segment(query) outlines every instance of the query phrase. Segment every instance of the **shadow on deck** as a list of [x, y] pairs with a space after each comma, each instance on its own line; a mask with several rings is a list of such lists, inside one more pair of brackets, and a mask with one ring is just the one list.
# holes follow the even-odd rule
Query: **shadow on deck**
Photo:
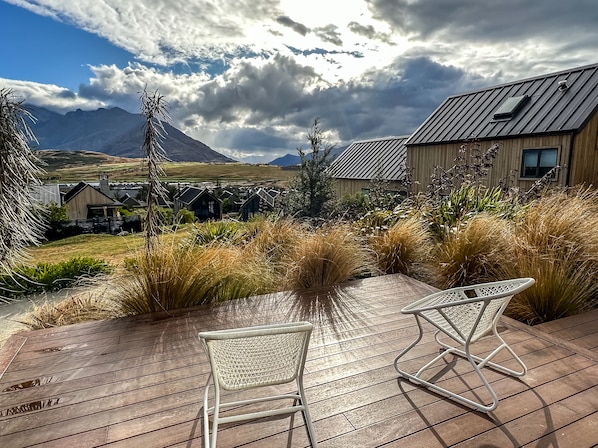
[[[400, 314], [401, 307], [432, 292], [434, 288], [402, 275], [388, 275], [300, 293], [279, 293], [175, 312], [75, 325], [12, 335], [0, 352], [0, 446], [13, 448], [29, 446], [58, 447], [201, 447], [201, 398], [210, 367], [196, 335], [199, 331], [306, 319], [314, 324], [304, 381], [320, 447], [411, 447], [515, 447], [530, 446], [589, 447], [598, 443], [598, 334], [595, 329], [598, 314], [585, 318], [585, 334], [579, 321], [558, 329], [556, 324], [531, 328], [504, 317], [499, 331], [528, 367], [529, 373], [519, 380], [488, 370], [487, 377], [501, 400], [496, 411], [483, 415], [400, 379], [393, 367], [394, 356], [418, 333], [413, 317]], [[218, 439], [220, 447], [302, 447], [308, 444], [301, 417], [265, 419], [240, 426], [222, 426]], [[449, 362], [439, 373], [445, 386], [482, 395], [481, 384], [466, 362]], [[438, 351], [431, 339], [409, 353], [416, 363]], [[484, 352], [484, 340], [475, 345]]]

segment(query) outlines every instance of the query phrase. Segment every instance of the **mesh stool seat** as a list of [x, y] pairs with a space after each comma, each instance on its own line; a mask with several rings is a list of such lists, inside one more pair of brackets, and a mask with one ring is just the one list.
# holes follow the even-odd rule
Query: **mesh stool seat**
[[[502, 338], [498, 333], [496, 325], [512, 297], [535, 283], [533, 278], [521, 278], [450, 289], [435, 293], [421, 299], [403, 308], [401, 313], [414, 315], [419, 329], [419, 335], [410, 345], [399, 353], [394, 362], [395, 368], [400, 375], [414, 383], [422, 385], [447, 397], [484, 412], [495, 410], [499, 399], [480, 369], [486, 366], [512, 376], [523, 376], [526, 372], [526, 366]], [[422, 378], [422, 373], [448, 354], [456, 354], [468, 360], [493, 399], [489, 404], [477, 402], [450, 391]], [[399, 368], [399, 360], [423, 338], [422, 318], [437, 328], [434, 337], [441, 348], [440, 354], [422, 367], [414, 375]], [[488, 356], [482, 358], [471, 353], [471, 345], [490, 332], [500, 343]], [[506, 349], [522, 369], [516, 371], [490, 361], [502, 349]], [[445, 335], [458, 344], [459, 348], [440, 340], [439, 335]]]
[[[311, 446], [316, 448], [317, 444], [303, 386], [303, 372], [309, 341], [313, 327], [310, 322], [295, 322], [215, 331], [201, 332], [199, 336], [209, 357], [211, 368], [211, 374], [205, 387], [203, 407], [205, 447], [216, 447], [218, 425], [222, 423], [235, 422], [298, 412], [302, 412]], [[295, 382], [296, 392], [279, 395], [270, 395], [230, 402], [221, 402], [221, 390], [238, 391]], [[240, 408], [245, 405], [267, 402], [275, 400], [292, 400], [292, 406], [263, 410], [257, 410], [241, 414], [221, 416], [220, 413], [227, 408]], [[214, 404], [209, 406], [210, 381], [213, 380]], [[210, 444], [209, 415], [213, 416]]]

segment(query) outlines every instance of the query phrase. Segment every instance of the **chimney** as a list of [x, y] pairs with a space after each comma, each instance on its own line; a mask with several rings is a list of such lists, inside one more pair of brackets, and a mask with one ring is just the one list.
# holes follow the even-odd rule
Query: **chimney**
[[109, 184], [108, 175], [101, 175], [99, 181], [99, 183], [100, 191], [104, 194], [110, 197], [110, 188]]

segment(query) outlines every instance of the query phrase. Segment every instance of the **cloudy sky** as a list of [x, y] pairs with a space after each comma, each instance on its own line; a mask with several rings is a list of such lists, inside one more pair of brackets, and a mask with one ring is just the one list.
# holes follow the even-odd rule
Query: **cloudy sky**
[[139, 96], [145, 85], [150, 92], [159, 91], [169, 104], [173, 125], [218, 151], [239, 161], [266, 162], [287, 153], [296, 154], [297, 147], [307, 148], [306, 133], [314, 119], [319, 116], [329, 142], [342, 147], [355, 140], [409, 134], [449, 95], [522, 78], [598, 62], [598, 8], [594, 0], [188, 0], [0, 0], [0, 88], [9, 88], [28, 104], [43, 106], [61, 113], [80, 108], [85, 110], [117, 106], [139, 114]]

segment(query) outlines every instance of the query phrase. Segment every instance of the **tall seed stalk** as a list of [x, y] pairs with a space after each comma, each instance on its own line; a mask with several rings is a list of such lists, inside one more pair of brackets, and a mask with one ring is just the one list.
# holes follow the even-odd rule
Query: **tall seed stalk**
[[164, 175], [161, 163], [167, 159], [166, 154], [161, 144], [167, 133], [164, 127], [164, 122], [169, 122], [170, 118], [164, 98], [157, 91], [150, 95], [145, 88], [141, 96], [141, 108], [142, 114], [145, 118], [143, 148], [146, 158], [148, 172], [147, 177], [148, 182], [147, 203], [147, 213], [145, 223], [145, 251], [148, 256], [152, 254], [157, 246], [161, 223], [160, 215], [158, 211], [158, 202], [160, 198], [165, 199], [167, 191], [160, 181], [160, 177]]
[[41, 215], [41, 207], [32, 194], [32, 186], [40, 184], [39, 176], [44, 172], [38, 165], [39, 161], [29, 146], [29, 141], [37, 141], [26, 121], [35, 119], [22, 105], [23, 101], [16, 101], [11, 90], [2, 88], [0, 92], [0, 273], [10, 273], [16, 264], [21, 263], [26, 256], [26, 250], [29, 245], [38, 245], [43, 235], [44, 224]]

